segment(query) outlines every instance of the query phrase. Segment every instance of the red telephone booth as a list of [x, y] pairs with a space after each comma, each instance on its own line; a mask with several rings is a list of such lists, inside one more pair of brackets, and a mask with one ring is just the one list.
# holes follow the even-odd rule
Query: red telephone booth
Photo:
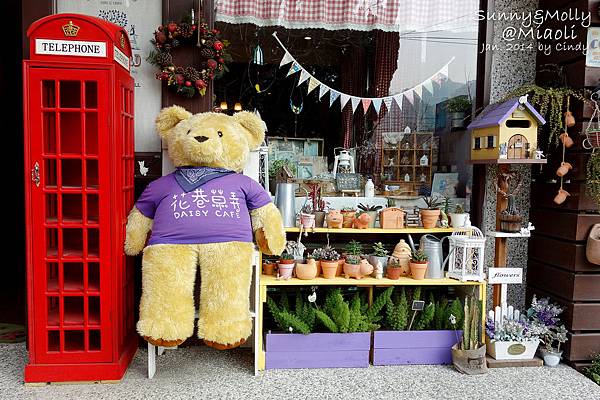
[[29, 363], [25, 369], [25, 382], [118, 380], [122, 377], [137, 347], [134, 319], [133, 266], [123, 251], [127, 213], [132, 206], [134, 185], [133, 104], [134, 81], [130, 74], [131, 49], [126, 30], [98, 18], [74, 14], [60, 14], [46, 17], [32, 24], [27, 33], [30, 41], [30, 59], [24, 62], [24, 121], [25, 141]]

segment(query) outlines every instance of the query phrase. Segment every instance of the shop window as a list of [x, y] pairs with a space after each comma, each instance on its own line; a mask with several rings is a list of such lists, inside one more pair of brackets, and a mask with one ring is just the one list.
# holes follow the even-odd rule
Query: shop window
[[480, 137], [476, 137], [475, 139], [474, 137], [474, 142], [473, 149], [477, 150], [480, 149], [481, 149], [481, 139]]
[[487, 136], [487, 148], [495, 148], [496, 146], [496, 137], [493, 135], [489, 135], [491, 136]]

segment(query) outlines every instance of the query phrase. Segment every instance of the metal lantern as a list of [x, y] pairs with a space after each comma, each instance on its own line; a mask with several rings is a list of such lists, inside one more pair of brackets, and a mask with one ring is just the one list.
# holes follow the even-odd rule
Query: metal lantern
[[334, 151], [339, 150], [337, 154], [334, 159], [333, 176], [335, 178], [337, 173], [355, 173], [354, 160], [349, 150], [341, 148], [335, 148]]
[[485, 237], [479, 228], [473, 227], [468, 230], [455, 232], [449, 237], [449, 243], [450, 247], [448, 257], [449, 261], [448, 270], [448, 277], [462, 281], [477, 281], [481, 282], [485, 279], [485, 275], [483, 271], [484, 265], [485, 241]]

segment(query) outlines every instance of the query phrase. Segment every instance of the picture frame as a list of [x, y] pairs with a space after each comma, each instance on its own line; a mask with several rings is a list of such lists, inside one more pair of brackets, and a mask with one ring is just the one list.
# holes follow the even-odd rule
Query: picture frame
[[450, 173], [434, 173], [431, 191], [432, 195], [435, 194], [442, 196], [447, 196], [452, 198], [456, 197], [456, 188], [458, 184], [459, 178], [458, 172], [452, 172]]

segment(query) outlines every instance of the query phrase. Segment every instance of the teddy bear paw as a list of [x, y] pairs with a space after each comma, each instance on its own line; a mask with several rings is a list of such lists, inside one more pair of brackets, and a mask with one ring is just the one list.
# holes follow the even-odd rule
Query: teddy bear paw
[[216, 348], [214, 349], [221, 350], [227, 350], [232, 349], [238, 347], [246, 342], [246, 339], [240, 339], [240, 340], [234, 343], [230, 344], [223, 344], [211, 341], [205, 340], [204, 341], [205, 344], [209, 347]]
[[181, 339], [171, 340], [167, 340], [160, 338], [156, 339], [148, 336], [143, 336], [144, 339], [149, 343], [155, 346], [168, 347], [174, 347], [180, 345], [185, 340]]

